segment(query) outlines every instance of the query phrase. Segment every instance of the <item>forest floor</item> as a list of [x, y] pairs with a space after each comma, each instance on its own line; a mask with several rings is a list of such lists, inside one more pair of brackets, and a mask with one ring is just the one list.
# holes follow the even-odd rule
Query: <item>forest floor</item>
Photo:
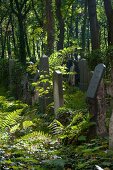
[[[0, 169], [7, 170], [13, 170], [17, 169], [21, 170], [45, 170], [49, 169], [54, 170], [69, 170], [68, 168], [75, 170], [91, 170], [95, 169], [95, 165], [98, 165], [104, 168], [108, 167], [112, 170], [113, 168], [113, 152], [108, 151], [108, 138], [103, 139], [97, 138], [87, 141], [82, 134], [80, 140], [67, 140], [67, 137], [65, 138], [66, 133], [62, 135], [61, 133], [52, 133], [51, 127], [54, 125], [53, 130], [55, 127], [57, 132], [63, 126], [57, 126], [57, 121], [55, 125], [55, 119], [51, 125], [51, 115], [44, 114], [40, 114], [38, 110], [38, 105], [31, 106], [16, 100], [12, 97], [8, 97], [8, 92], [5, 91], [3, 87], [0, 87]], [[71, 138], [72, 134], [68, 134], [68, 139]]]

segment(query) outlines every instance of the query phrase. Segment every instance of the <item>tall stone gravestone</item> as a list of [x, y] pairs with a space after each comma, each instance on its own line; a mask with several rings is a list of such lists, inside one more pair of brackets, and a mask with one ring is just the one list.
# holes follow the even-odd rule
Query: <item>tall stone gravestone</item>
[[54, 78], [53, 83], [54, 87], [53, 91], [54, 89], [54, 109], [55, 115], [59, 107], [62, 107], [64, 103], [63, 97], [63, 93], [62, 80], [62, 73], [61, 72], [57, 70], [57, 71], [54, 72]]
[[87, 92], [87, 99], [89, 106], [89, 111], [92, 115], [91, 122], [95, 122], [95, 125], [91, 127], [90, 128], [90, 132], [92, 133], [89, 133], [93, 136], [97, 134], [101, 135], [101, 136], [105, 134], [106, 133], [105, 122], [106, 111], [105, 108], [105, 100], [104, 85], [102, 81], [103, 76], [105, 69], [106, 68], [104, 64], [98, 64], [95, 68], [94, 73], [90, 81], [90, 82]]
[[[40, 71], [40, 75], [43, 75], [46, 79], [46, 75], [50, 74], [49, 73], [49, 60], [47, 56], [45, 55], [44, 55], [40, 58], [39, 71]], [[40, 97], [39, 98], [40, 111], [43, 113], [45, 113], [46, 106], [47, 104], [47, 100], [48, 96], [46, 95], [44, 95]], [[45, 91], [48, 85], [47, 83], [42, 83], [39, 85], [44, 88]]]
[[79, 65], [80, 77], [80, 82], [79, 87], [80, 85], [80, 90], [85, 91], [87, 90], [89, 83], [89, 71], [88, 64], [86, 59], [82, 59], [79, 61]]
[[40, 71], [40, 75], [44, 75], [49, 74], [49, 60], [47, 56], [45, 55], [44, 55], [40, 58], [39, 71]]
[[74, 63], [70, 68], [70, 73], [68, 81], [70, 85], [75, 86], [75, 68]]

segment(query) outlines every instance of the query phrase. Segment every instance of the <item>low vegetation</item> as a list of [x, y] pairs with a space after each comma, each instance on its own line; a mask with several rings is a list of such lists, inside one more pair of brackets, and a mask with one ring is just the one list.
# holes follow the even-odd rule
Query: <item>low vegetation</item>
[[[94, 139], [88, 139], [87, 133], [90, 126], [89, 120], [89, 116], [85, 102], [84, 98], [85, 94], [76, 90], [73, 92], [73, 96], [70, 92], [70, 97], [69, 99], [66, 93], [65, 100], [65, 107], [58, 109], [57, 119], [54, 119], [54, 116], [50, 117], [49, 113], [44, 114], [40, 114], [38, 109], [38, 105], [30, 106], [24, 103], [15, 100], [10, 97], [6, 96], [0, 96], [0, 152], [0, 169], [30, 169], [43, 170], [49, 169], [54, 170], [61, 169], [61, 170], [70, 168], [71, 169], [77, 169], [75, 170], [84, 169], [88, 170], [94, 169], [95, 165], [97, 164], [104, 168], [106, 167], [113, 168], [113, 153], [108, 150], [108, 141], [107, 137], [103, 139], [98, 138]], [[79, 103], [73, 105], [73, 102], [77, 101], [79, 95]]]

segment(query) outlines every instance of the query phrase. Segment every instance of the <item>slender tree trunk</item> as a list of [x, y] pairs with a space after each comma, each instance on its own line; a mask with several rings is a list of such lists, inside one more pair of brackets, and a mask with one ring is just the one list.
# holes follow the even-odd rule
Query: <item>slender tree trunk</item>
[[8, 28], [10, 21], [10, 19], [9, 19], [7, 24], [6, 27], [4, 35], [4, 39], [3, 36], [3, 30], [2, 33], [2, 54], [1, 58], [4, 58], [5, 49], [6, 45], [7, 33]]
[[99, 41], [100, 43], [99, 38], [99, 27], [97, 19], [96, 6], [96, 0], [88, 0], [88, 9], [90, 24], [91, 37], [92, 49], [93, 50], [100, 49], [100, 44]]
[[14, 28], [12, 15], [11, 17], [11, 21], [12, 33], [12, 37], [14, 49], [14, 52], [15, 58], [18, 53], [18, 50], [16, 46], [15, 33]]
[[78, 21], [78, 16], [76, 16], [76, 21], [75, 22], [76, 26], [75, 30], [76, 34], [76, 39], [78, 39], [78, 23], [79, 19]]
[[108, 28], [108, 45], [113, 45], [113, 12], [111, 0], [104, 0], [104, 5], [107, 18]]
[[90, 53], [90, 29], [89, 22], [88, 20], [88, 24], [87, 35], [87, 49]]
[[57, 50], [63, 49], [64, 41], [64, 21], [61, 10], [61, 2], [62, 4], [61, 0], [56, 0], [56, 14], [58, 22], [58, 26], [59, 32], [58, 37]]
[[32, 41], [33, 49], [33, 57], [35, 57], [35, 41], [33, 37]]
[[50, 56], [54, 51], [54, 19], [52, 5], [52, 0], [45, 0], [45, 4], [46, 16], [46, 23], [47, 37], [47, 55]]
[[11, 48], [10, 39], [10, 35], [7, 35], [7, 46], [8, 58], [11, 58]]
[[28, 38], [26, 31], [25, 32], [25, 36], [26, 48], [28, 57], [31, 58], [31, 53], [29, 45]]
[[83, 51], [85, 51], [86, 39], [86, 30], [87, 16], [87, 0], [85, 0], [84, 5], [85, 6], [84, 9], [84, 17], [82, 29], [82, 47]]
[[19, 57], [22, 64], [26, 64], [26, 53], [25, 40], [25, 32], [23, 20], [21, 15], [19, 15], [18, 18], [19, 34]]

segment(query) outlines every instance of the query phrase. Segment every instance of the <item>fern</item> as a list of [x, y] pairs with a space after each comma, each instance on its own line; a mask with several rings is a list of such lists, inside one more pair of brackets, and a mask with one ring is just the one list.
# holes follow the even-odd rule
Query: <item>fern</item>
[[19, 139], [17, 140], [20, 141], [26, 141], [24, 140], [30, 141], [28, 140], [33, 141], [35, 140], [40, 141], [45, 141], [51, 138], [50, 137], [49, 135], [44, 133], [45, 132], [39, 131], [40, 132], [34, 131], [34, 132], [27, 134], [23, 136]]
[[20, 110], [17, 110], [13, 112], [8, 112], [6, 116], [5, 116], [3, 121], [2, 119], [2, 124], [0, 124], [0, 125], [3, 131], [6, 127], [10, 127], [9, 128], [13, 125], [17, 124], [18, 121], [17, 121], [20, 117], [20, 115], [22, 111], [22, 109], [18, 109]]
[[59, 121], [55, 119], [49, 126], [49, 128], [52, 134], [54, 135], [58, 135], [63, 133], [64, 127]]

